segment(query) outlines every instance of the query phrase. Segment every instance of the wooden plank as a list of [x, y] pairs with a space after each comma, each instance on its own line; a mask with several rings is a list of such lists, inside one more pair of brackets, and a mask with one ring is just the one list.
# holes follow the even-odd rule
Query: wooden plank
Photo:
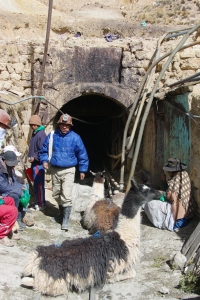
[[188, 263], [190, 260], [194, 255], [200, 244], [200, 234], [199, 234], [196, 239], [195, 239], [193, 243], [189, 249], [189, 250], [186, 255], [187, 261]]
[[196, 272], [198, 269], [200, 265], [200, 247], [199, 247], [196, 254], [194, 261], [194, 270], [192, 271]]
[[186, 245], [183, 245], [181, 252], [184, 255], [186, 255], [189, 250], [191, 246], [192, 245], [199, 234], [200, 230], [200, 223], [199, 223], [193, 232], [188, 240], [185, 244]]

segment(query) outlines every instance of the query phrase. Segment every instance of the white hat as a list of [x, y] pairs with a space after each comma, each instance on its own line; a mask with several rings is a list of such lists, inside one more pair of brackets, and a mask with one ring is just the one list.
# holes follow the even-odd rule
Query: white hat
[[13, 145], [10, 145], [6, 146], [3, 150], [4, 154], [6, 151], [13, 151], [15, 153], [17, 157], [21, 156], [22, 153], [18, 151], [17, 150]]

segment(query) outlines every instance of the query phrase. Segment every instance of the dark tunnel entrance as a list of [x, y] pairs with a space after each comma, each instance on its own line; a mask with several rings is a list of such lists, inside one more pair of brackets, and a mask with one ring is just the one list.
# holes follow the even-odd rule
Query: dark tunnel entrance
[[[91, 94], [76, 98], [64, 105], [61, 109], [64, 113], [67, 113], [73, 117], [73, 131], [80, 135], [84, 143], [87, 150], [90, 162], [89, 169], [95, 172], [104, 170], [105, 166], [109, 171], [120, 167], [120, 162], [116, 165], [116, 160], [109, 157], [107, 154], [111, 154], [115, 155], [121, 152], [121, 147], [126, 117], [125, 108], [117, 102], [108, 98], [95, 94]], [[57, 114], [55, 118], [55, 124], [61, 114]], [[81, 121], [75, 119], [77, 119], [83, 120]]]

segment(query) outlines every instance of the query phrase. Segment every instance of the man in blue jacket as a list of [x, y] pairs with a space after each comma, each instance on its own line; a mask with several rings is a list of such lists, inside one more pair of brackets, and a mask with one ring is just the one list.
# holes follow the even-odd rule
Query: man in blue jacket
[[71, 130], [72, 125], [72, 117], [67, 114], [63, 114], [58, 121], [58, 127], [56, 131], [49, 134], [45, 140], [40, 153], [40, 160], [44, 168], [48, 170], [48, 162], [50, 165], [50, 170], [52, 177], [52, 183], [53, 191], [52, 195], [59, 204], [60, 214], [58, 218], [62, 217], [62, 230], [68, 230], [69, 217], [71, 212], [72, 204], [72, 191], [74, 183], [75, 171], [75, 166], [78, 165], [80, 174], [80, 178], [82, 181], [85, 177], [85, 172], [87, 172], [89, 163], [88, 156], [84, 145], [80, 136]]

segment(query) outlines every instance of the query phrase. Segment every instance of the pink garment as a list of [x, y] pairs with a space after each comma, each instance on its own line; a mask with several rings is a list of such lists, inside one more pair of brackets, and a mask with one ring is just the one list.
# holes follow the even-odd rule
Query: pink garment
[[0, 239], [1, 239], [8, 235], [9, 233], [12, 229], [17, 219], [18, 213], [18, 211], [15, 205], [14, 199], [11, 197], [4, 197], [3, 199], [5, 203], [6, 204], [0, 205]]

